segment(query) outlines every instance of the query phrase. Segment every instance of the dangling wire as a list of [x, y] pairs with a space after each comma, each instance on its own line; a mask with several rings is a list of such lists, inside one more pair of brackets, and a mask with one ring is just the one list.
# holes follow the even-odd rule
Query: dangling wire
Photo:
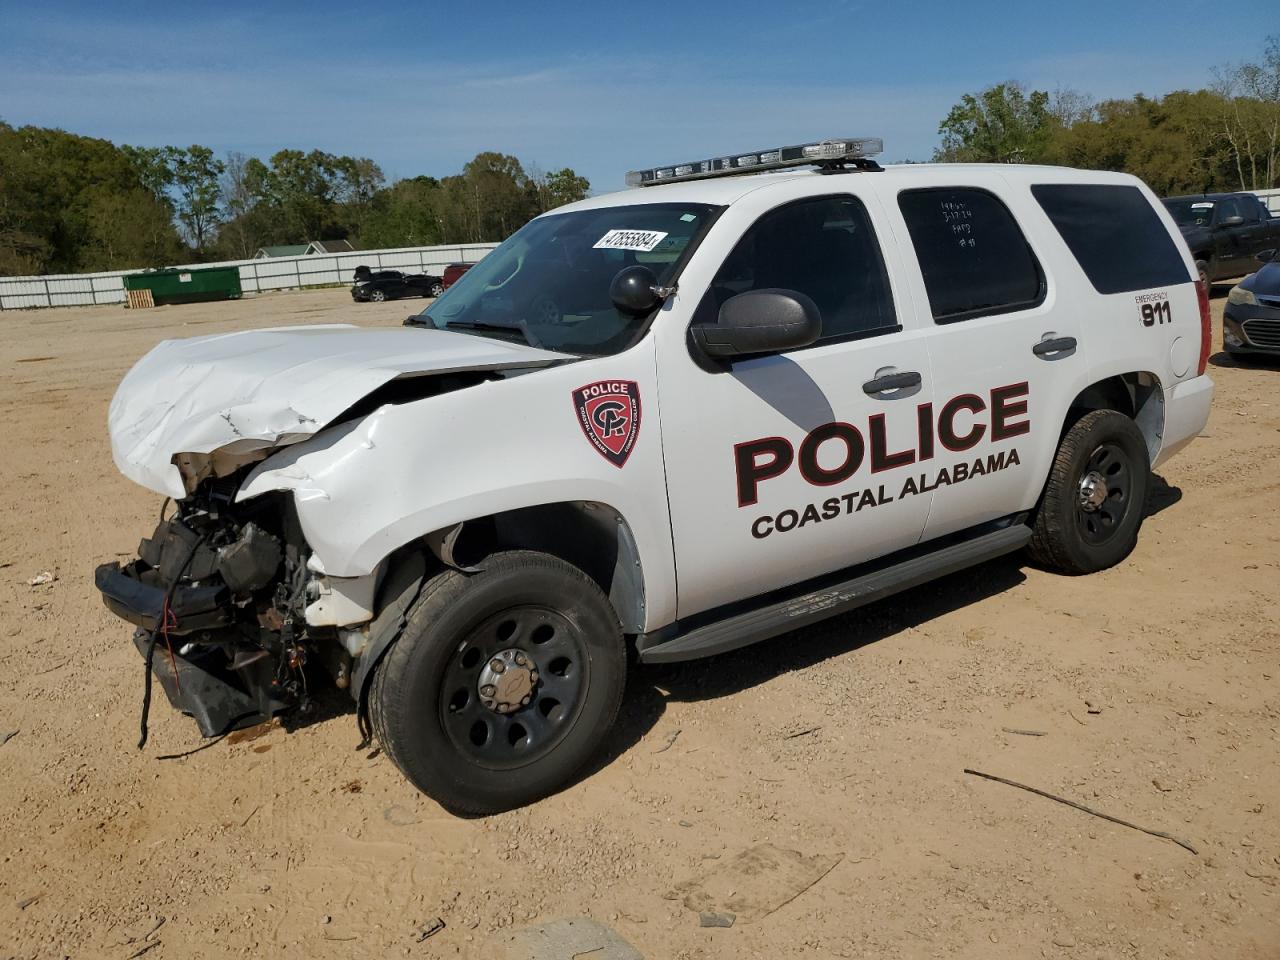
[[[180, 580], [186, 572], [199, 548], [205, 540], [205, 535], [201, 534], [191, 546], [182, 564], [165, 590], [159, 618], [150, 632], [145, 659], [144, 693], [140, 725], [140, 738], [137, 747], [140, 751], [145, 745], [148, 738], [148, 722], [152, 693], [152, 671], [155, 649], [162, 633], [168, 642], [168, 620], [172, 598]], [[176, 662], [174, 662], [175, 679], [177, 675]], [[176, 626], [176, 616], [172, 625]]]

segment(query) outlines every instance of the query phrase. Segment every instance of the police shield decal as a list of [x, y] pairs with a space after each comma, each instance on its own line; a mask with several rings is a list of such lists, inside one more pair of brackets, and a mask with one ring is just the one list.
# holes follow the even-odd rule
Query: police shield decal
[[641, 416], [641, 403], [637, 382], [622, 380], [604, 380], [580, 387], [573, 391], [573, 399], [578, 421], [587, 439], [600, 454], [620, 469], [629, 457], [638, 436]]

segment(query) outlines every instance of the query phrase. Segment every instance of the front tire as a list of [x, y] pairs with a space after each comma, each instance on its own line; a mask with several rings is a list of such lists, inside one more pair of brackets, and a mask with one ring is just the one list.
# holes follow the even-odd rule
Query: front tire
[[1029, 551], [1037, 563], [1066, 574], [1077, 575], [1103, 570], [1124, 560], [1134, 548], [1142, 522], [1150, 477], [1149, 459], [1145, 438], [1131, 418], [1112, 410], [1096, 410], [1083, 415], [1063, 436], [1035, 517]]
[[595, 583], [575, 567], [547, 554], [512, 550], [490, 556], [477, 574], [448, 570], [429, 580], [409, 613], [404, 631], [376, 669], [369, 695], [370, 720], [379, 743], [411, 783], [452, 811], [465, 814], [495, 813], [532, 802], [565, 786], [599, 751], [617, 715], [625, 685], [626, 657], [620, 625], [610, 603]]
[[374, 302], [384, 302], [387, 298], [386, 293], [381, 290], [375, 290], [370, 295], [370, 300]]

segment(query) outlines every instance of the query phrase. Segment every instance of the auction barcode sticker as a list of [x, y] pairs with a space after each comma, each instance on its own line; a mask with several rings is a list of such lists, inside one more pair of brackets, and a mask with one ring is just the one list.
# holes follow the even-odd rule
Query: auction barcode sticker
[[592, 246], [596, 249], [617, 249], [644, 252], [651, 252], [669, 234], [665, 232], [641, 230], [615, 229], [609, 231], [598, 241]]

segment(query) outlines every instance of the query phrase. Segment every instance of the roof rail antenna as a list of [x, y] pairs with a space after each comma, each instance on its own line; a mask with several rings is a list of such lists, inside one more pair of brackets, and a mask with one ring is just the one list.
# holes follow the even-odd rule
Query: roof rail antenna
[[862, 171], [882, 171], [882, 167], [871, 157], [884, 151], [881, 138], [838, 138], [729, 156], [717, 157], [676, 165], [631, 171], [626, 174], [626, 186], [641, 187], [674, 182], [748, 174], [802, 166], [817, 166], [822, 173], [842, 172], [851, 168]]

